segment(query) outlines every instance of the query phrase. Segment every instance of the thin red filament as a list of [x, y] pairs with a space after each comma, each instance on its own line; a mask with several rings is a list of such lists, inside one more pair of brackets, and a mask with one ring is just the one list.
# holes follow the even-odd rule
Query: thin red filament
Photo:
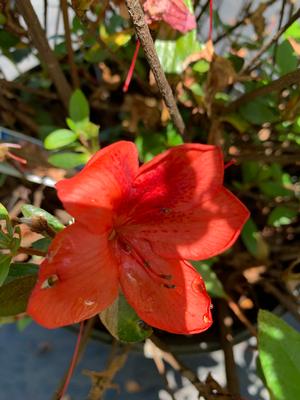
[[65, 382], [63, 387], [59, 396], [61, 400], [65, 394], [67, 390], [72, 376], [75, 368], [78, 357], [78, 354], [82, 336], [84, 328], [84, 321], [80, 322], [80, 327], [76, 343], [71, 362]]
[[131, 81], [135, 66], [139, 51], [140, 47], [140, 41], [138, 40], [137, 39], [135, 51], [133, 56], [129, 70], [123, 87], [123, 92], [127, 92]]
[[210, 0], [209, 9], [209, 40], [212, 40], [213, 26], [213, 0]]
[[237, 160], [235, 159], [233, 159], [224, 165], [224, 169], [226, 169], [231, 166], [236, 164]]

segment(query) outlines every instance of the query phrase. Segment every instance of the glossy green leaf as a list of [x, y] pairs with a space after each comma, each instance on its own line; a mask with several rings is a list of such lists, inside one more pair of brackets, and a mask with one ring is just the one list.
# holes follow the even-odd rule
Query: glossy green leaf
[[44, 218], [47, 222], [50, 227], [57, 232], [62, 231], [60, 230], [64, 229], [64, 225], [55, 217], [46, 211], [42, 209], [29, 204], [27, 204], [22, 206], [21, 210], [24, 216], [28, 218], [32, 217], [37, 216]]
[[8, 275], [11, 261], [12, 258], [10, 254], [0, 254], [0, 286], [2, 286], [6, 279]]
[[5, 285], [6, 284], [12, 281], [17, 278], [32, 275], [37, 275], [39, 270], [39, 265], [32, 263], [11, 263], [9, 270], [9, 272], [5, 281]]
[[30, 294], [36, 282], [37, 277], [33, 275], [17, 278], [10, 282], [0, 287], [0, 316], [10, 316], [25, 312]]
[[136, 342], [144, 340], [152, 334], [152, 329], [149, 327], [142, 321], [140, 319], [133, 309], [127, 302], [124, 296], [121, 293], [113, 304], [105, 310], [99, 314], [100, 318], [102, 322], [111, 334], [114, 337], [120, 341], [125, 342]]
[[7, 220], [9, 217], [8, 211], [7, 210], [1, 202], [0, 205], [0, 220]]
[[268, 225], [272, 225], [276, 227], [279, 227], [283, 225], [289, 225], [292, 221], [298, 214], [297, 210], [289, 208], [285, 206], [276, 206], [269, 215], [268, 220]]
[[260, 310], [258, 317], [258, 347], [260, 360], [263, 372], [267, 385], [275, 400], [295, 400], [300, 398], [300, 334], [281, 319], [268, 311]]
[[296, 69], [298, 64], [298, 57], [295, 55], [293, 47], [291, 45], [288, 40], [284, 40], [283, 42], [278, 45], [276, 53], [276, 63], [278, 66], [282, 75], [283, 75]]
[[89, 156], [85, 153], [65, 152], [61, 152], [59, 153], [53, 154], [50, 156], [48, 158], [49, 163], [59, 168], [70, 169], [86, 164], [89, 159]]
[[89, 118], [90, 112], [90, 110], [88, 102], [83, 92], [79, 89], [78, 89], [76, 90], [75, 90], [71, 97], [69, 105], [69, 114], [71, 119], [76, 122], [80, 121], [86, 118]]
[[48, 249], [52, 241], [52, 239], [45, 237], [46, 238], [42, 238], [32, 243], [32, 248], [42, 251], [48, 251]]
[[300, 22], [297, 20], [286, 30], [283, 36], [287, 39], [290, 38], [296, 39], [300, 39]]
[[205, 261], [191, 261], [192, 265], [195, 267], [202, 277], [205, 283], [206, 288], [208, 292], [212, 297], [225, 298], [226, 298], [226, 294], [225, 292], [222, 284], [213, 270], [212, 267], [214, 260], [207, 260]]
[[45, 140], [44, 143], [45, 148], [49, 150], [59, 149], [60, 148], [69, 145], [73, 143], [77, 140], [78, 136], [76, 133], [70, 130], [66, 129], [58, 129], [48, 135]]
[[246, 104], [240, 107], [240, 113], [245, 120], [253, 124], [260, 125], [269, 122], [269, 123], [274, 122], [278, 119], [278, 117], [272, 109], [264, 102], [257, 100], [258, 101], [253, 101]]
[[293, 195], [292, 191], [284, 187], [281, 183], [269, 181], [265, 182], [260, 183], [259, 187], [262, 193], [271, 198], [280, 197], [289, 197]]
[[19, 332], [21, 332], [25, 330], [27, 326], [28, 326], [32, 323], [32, 319], [28, 316], [26, 315], [22, 318], [17, 320], [17, 328]]
[[259, 231], [255, 223], [251, 217], [245, 224], [241, 234], [241, 237], [245, 246], [251, 255], [252, 255], [259, 260], [264, 260], [268, 258], [269, 250], [268, 246], [266, 242]]

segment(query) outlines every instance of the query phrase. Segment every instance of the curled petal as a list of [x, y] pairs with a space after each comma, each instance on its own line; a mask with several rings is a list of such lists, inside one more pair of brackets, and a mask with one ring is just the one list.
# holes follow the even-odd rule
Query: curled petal
[[90, 230], [96, 232], [103, 232], [109, 230], [112, 224], [113, 211], [124, 197], [128, 196], [133, 181], [137, 173], [138, 167], [138, 160], [137, 151], [135, 145], [130, 142], [121, 141], [106, 147], [102, 150], [98, 151], [85, 167], [77, 175], [70, 179], [65, 179], [57, 183], [56, 187], [58, 191], [58, 195], [67, 211]]
[[[165, 260], [156, 255], [151, 249], [151, 247], [146, 241], [131, 241], [132, 248], [131, 252], [125, 251], [119, 248], [120, 278], [121, 286], [128, 302], [135, 310], [141, 319], [151, 326], [173, 333], [180, 334], [187, 334], [198, 333], [209, 328], [212, 322], [210, 307], [210, 299], [206, 291], [204, 283], [198, 272], [187, 262], [180, 260]], [[143, 259], [144, 267], [141, 263]]]
[[112, 256], [108, 245], [106, 235], [95, 235], [91, 233], [81, 224], [75, 223], [57, 234], [50, 247], [47, 257], [42, 263], [37, 282], [29, 301], [27, 312], [35, 321], [47, 328], [55, 328], [75, 323], [94, 316], [112, 303], [118, 294], [118, 270], [115, 260]]

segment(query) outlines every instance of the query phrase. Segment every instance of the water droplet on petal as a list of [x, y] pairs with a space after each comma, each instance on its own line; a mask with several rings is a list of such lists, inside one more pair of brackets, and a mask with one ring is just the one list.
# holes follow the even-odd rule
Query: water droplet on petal
[[191, 287], [192, 285], [192, 290], [197, 294], [201, 294], [205, 292], [205, 288], [200, 278], [195, 278], [192, 282]]
[[212, 321], [210, 316], [208, 314], [204, 314], [203, 318], [203, 322], [206, 324], [210, 323]]
[[91, 306], [95, 304], [95, 301], [91, 300], [87, 299], [89, 300], [85, 300], [84, 303], [86, 306]]

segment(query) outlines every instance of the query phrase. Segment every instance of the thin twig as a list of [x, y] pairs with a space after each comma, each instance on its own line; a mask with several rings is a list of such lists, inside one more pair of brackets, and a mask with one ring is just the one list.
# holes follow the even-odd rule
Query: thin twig
[[144, 13], [139, 0], [125, 0], [126, 5], [134, 25], [136, 32], [144, 51], [147, 60], [156, 80], [157, 85], [170, 113], [174, 125], [180, 134], [183, 136], [185, 135], [185, 126], [179, 111], [173, 94], [160, 63], [148, 26], [145, 20]]
[[300, 69], [290, 72], [266, 85], [247, 93], [246, 93], [228, 105], [224, 110], [226, 113], [234, 111], [244, 104], [255, 99], [255, 98], [264, 96], [272, 92], [280, 91], [294, 84], [300, 85]]
[[160, 352], [161, 356], [172, 368], [180, 373], [184, 377], [189, 380], [194, 387], [198, 390], [200, 396], [202, 396], [207, 400], [240, 400], [240, 398], [234, 395], [229, 393], [218, 385], [218, 390], [212, 388], [207, 382], [205, 383], [200, 380], [196, 373], [187, 367], [168, 349], [167, 345], [154, 335], [152, 335], [151, 338], [152, 345], [157, 348]]
[[68, 59], [73, 86], [73, 88], [77, 88], [80, 87], [77, 67], [74, 60], [74, 54], [72, 46], [71, 34], [69, 21], [68, 6], [67, 0], [61, 0], [60, 5], [61, 3], [61, 8], [62, 12], [64, 25], [65, 35], [66, 46], [68, 55]]
[[289, 297], [276, 288], [272, 283], [267, 280], [263, 280], [259, 283], [261, 283], [266, 291], [274, 296], [294, 317], [297, 321], [300, 321], [300, 306], [296, 304], [298, 303], [292, 301]]
[[43, 251], [37, 249], [31, 248], [19, 247], [18, 252], [18, 254], [25, 254], [33, 256], [38, 256], [45, 257], [47, 253]]
[[30, 0], [19, 0], [15, 3], [18, 9], [25, 21], [32, 41], [39, 53], [42, 62], [47, 69], [62, 102], [66, 109], [68, 109], [68, 105], [71, 94], [71, 88], [64, 75], [59, 64], [59, 63], [50, 47], [44, 31], [32, 5]]
[[233, 321], [229, 313], [228, 305], [225, 300], [221, 299], [217, 302], [218, 310], [218, 316], [220, 327], [220, 340], [221, 344], [224, 354], [225, 363], [225, 367], [227, 382], [227, 388], [229, 392], [235, 395], [240, 395], [240, 386], [234, 358], [233, 347], [233, 339], [231, 327]]
[[257, 337], [257, 331], [254, 325], [250, 322], [241, 309], [237, 303], [227, 294], [227, 297], [228, 305], [233, 312], [237, 317], [247, 328], [251, 334], [252, 335], [256, 337]]
[[251, 60], [247, 63], [245, 65], [240, 72], [240, 75], [243, 75], [249, 73], [255, 69], [258, 65], [258, 61], [262, 61], [262, 56], [280, 37], [300, 16], [300, 8], [299, 8], [283, 27], [262, 47], [261, 48]]

